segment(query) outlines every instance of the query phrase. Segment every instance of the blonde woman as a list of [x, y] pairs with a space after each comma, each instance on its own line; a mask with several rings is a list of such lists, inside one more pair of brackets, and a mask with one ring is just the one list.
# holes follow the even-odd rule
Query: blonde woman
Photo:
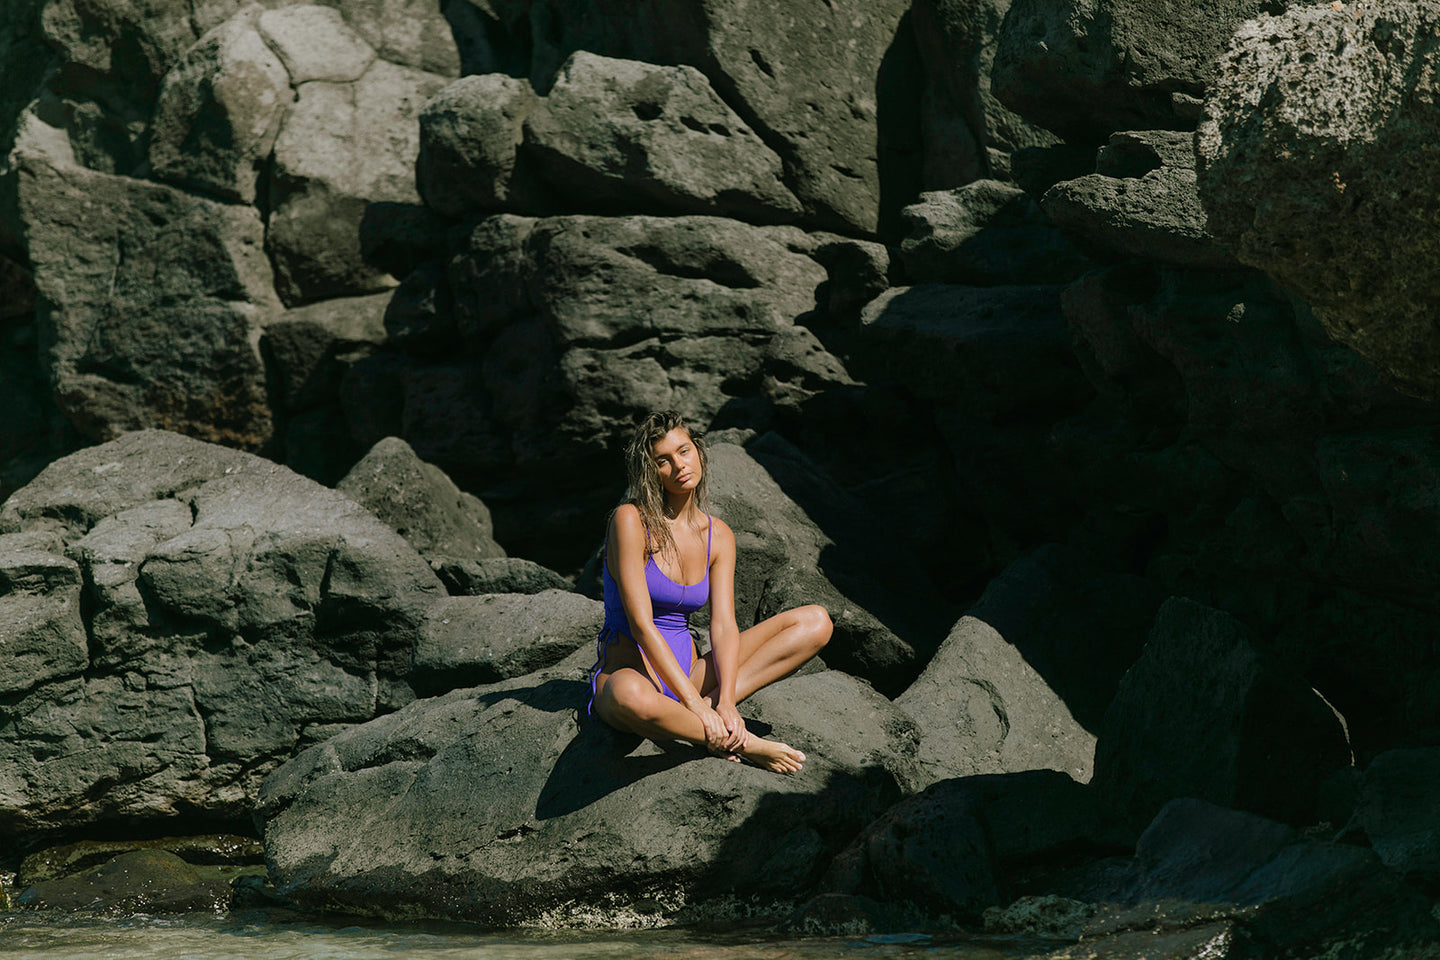
[[[725, 756], [785, 774], [799, 771], [806, 757], [798, 749], [749, 733], [735, 706], [755, 691], [795, 671], [828, 643], [833, 626], [823, 606], [811, 605], [786, 611], [741, 632], [734, 611], [735, 537], [727, 525], [707, 512], [707, 462], [702, 438], [692, 434], [678, 413], [649, 414], [636, 428], [626, 450], [628, 493], [610, 517], [603, 567], [605, 622], [597, 641], [597, 660], [592, 672], [591, 711], [613, 727], [649, 738], [688, 741]], [[711, 652], [698, 657], [687, 617], [709, 602]]]

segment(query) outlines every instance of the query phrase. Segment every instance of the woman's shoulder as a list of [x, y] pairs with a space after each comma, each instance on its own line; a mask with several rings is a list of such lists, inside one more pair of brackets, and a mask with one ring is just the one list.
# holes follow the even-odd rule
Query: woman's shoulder
[[713, 535], [717, 542], [727, 541], [733, 544], [734, 540], [733, 530], [721, 519], [713, 514], [709, 514], [709, 520], [712, 525]]

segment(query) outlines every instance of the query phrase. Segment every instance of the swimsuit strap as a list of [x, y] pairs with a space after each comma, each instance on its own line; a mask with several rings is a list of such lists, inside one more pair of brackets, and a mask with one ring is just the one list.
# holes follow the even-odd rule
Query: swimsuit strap
[[711, 555], [711, 541], [713, 534], [713, 516], [709, 516], [707, 528], [707, 556], [706, 575], [708, 578], [708, 572]]

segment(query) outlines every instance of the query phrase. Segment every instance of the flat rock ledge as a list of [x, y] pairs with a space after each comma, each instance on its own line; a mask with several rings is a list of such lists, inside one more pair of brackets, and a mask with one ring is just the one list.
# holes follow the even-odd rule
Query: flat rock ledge
[[556, 668], [411, 704], [394, 714], [350, 730], [298, 755], [265, 781], [256, 812], [278, 892], [298, 905], [394, 919], [445, 918], [494, 926], [654, 922], [698, 903], [743, 900], [784, 905], [813, 885], [835, 852], [911, 788], [917, 738], [913, 724], [865, 684], [835, 670], [790, 678], [762, 691], [743, 705], [753, 728], [805, 750], [809, 759], [800, 775], [782, 776], [710, 756], [687, 744], [657, 744], [617, 733], [585, 715], [590, 650], [580, 650]]

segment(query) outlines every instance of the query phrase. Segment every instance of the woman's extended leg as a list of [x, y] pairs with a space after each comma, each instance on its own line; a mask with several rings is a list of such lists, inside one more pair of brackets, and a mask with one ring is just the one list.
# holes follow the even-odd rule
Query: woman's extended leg
[[[632, 732], [651, 739], [680, 739], [702, 746], [706, 745], [703, 726], [696, 716], [680, 704], [661, 693], [647, 675], [631, 667], [624, 667], [598, 677], [594, 711], [601, 719], [615, 728]], [[784, 744], [749, 734], [739, 754], [745, 759], [775, 772], [797, 772], [805, 759], [803, 753]]]
[[[792, 673], [819, 652], [830, 639], [833, 626], [827, 611], [820, 605], [807, 605], [782, 612], [741, 632], [735, 695], [737, 702], [742, 701], [758, 690]], [[698, 659], [691, 678], [703, 696], [710, 696], [718, 684], [712, 653]]]

